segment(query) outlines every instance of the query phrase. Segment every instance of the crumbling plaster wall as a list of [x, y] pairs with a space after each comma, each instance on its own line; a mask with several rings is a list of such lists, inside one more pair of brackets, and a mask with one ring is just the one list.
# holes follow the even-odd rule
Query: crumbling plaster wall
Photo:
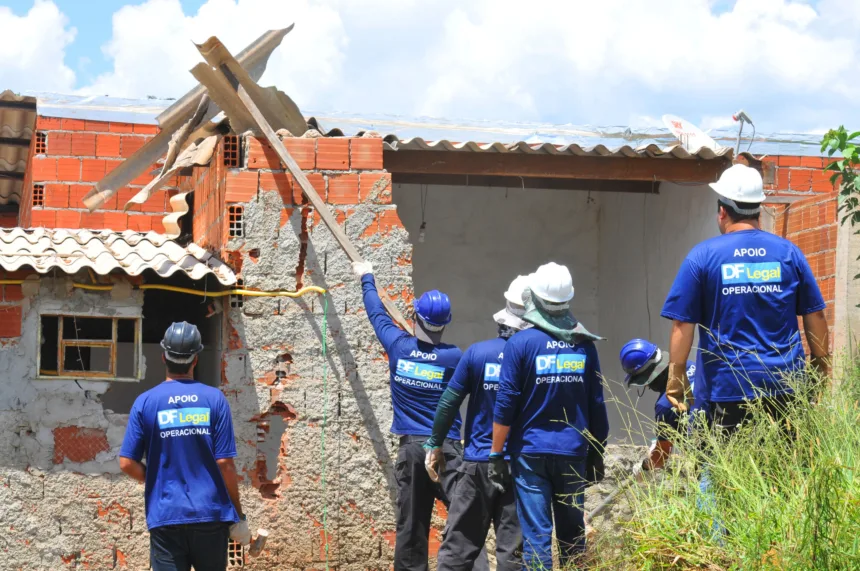
[[0, 347], [0, 465], [0, 522], [4, 523], [0, 541], [4, 569], [53, 570], [77, 567], [95, 569], [125, 568], [130, 559], [146, 561], [146, 539], [142, 487], [119, 473], [116, 455], [124, 434], [127, 417], [104, 410], [98, 397], [110, 387], [108, 382], [78, 381], [45, 381], [36, 379], [39, 320], [41, 312], [100, 316], [141, 317], [142, 294], [136, 291], [124, 299], [112, 299], [110, 294], [71, 290], [68, 278], [43, 278], [40, 283], [23, 288], [21, 337], [4, 340]]

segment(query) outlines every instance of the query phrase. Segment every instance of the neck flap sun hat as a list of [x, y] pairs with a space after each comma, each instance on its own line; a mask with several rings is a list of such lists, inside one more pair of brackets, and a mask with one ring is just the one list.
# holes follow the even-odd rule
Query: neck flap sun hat
[[512, 281], [504, 295], [506, 302], [506, 307], [494, 314], [493, 319], [499, 326], [503, 326], [518, 331], [531, 327], [532, 325], [524, 320], [525, 308], [523, 304], [523, 292], [528, 286], [530, 276], [526, 276], [520, 275]]
[[[735, 164], [722, 173], [718, 181], [709, 185], [720, 197], [721, 201], [729, 205], [741, 215], [754, 215], [760, 211], [760, 205], [766, 198], [763, 189], [763, 181], [761, 175], [756, 169], [740, 164]], [[756, 208], [740, 208], [737, 203], [757, 204]]]
[[526, 309], [523, 319], [540, 329], [568, 343], [574, 344], [586, 340], [602, 340], [602, 338], [591, 333], [570, 313], [569, 302], [574, 296], [571, 273], [566, 267], [552, 262], [542, 266], [533, 274], [529, 275], [529, 286], [523, 293], [523, 303]]
[[450, 300], [446, 294], [437, 290], [431, 290], [423, 294], [414, 304], [416, 326], [414, 332], [415, 336], [421, 341], [435, 345], [439, 344], [445, 327], [452, 319]]

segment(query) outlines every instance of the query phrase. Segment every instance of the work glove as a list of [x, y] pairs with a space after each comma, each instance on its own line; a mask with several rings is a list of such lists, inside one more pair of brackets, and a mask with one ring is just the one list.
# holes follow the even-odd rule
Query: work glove
[[425, 464], [425, 468], [431, 480], [436, 483], [440, 483], [440, 477], [445, 469], [445, 458], [441, 447], [426, 448]]
[[502, 453], [491, 453], [489, 457], [488, 478], [492, 485], [500, 494], [504, 494], [510, 484], [510, 471], [509, 466]]
[[373, 274], [373, 267], [371, 263], [366, 261], [364, 262], [353, 262], [352, 267], [354, 275], [360, 279], [365, 275], [369, 274]]
[[681, 412], [687, 412], [688, 408], [687, 402], [691, 393], [689, 380], [687, 376], [687, 370], [685, 365], [670, 363], [668, 367], [668, 378], [666, 388], [666, 397], [675, 409]]
[[589, 448], [586, 460], [586, 480], [588, 484], [596, 484], [604, 479], [605, 470], [603, 454], [603, 447], [592, 444]]
[[246, 517], [242, 515], [240, 521], [231, 525], [229, 530], [230, 538], [231, 539], [244, 546], [250, 545], [251, 541], [251, 533]]
[[646, 462], [650, 463], [647, 458], [642, 461], [635, 464], [632, 471], [633, 475], [633, 479], [637, 482], [643, 482], [645, 473], [650, 467], [646, 467]]

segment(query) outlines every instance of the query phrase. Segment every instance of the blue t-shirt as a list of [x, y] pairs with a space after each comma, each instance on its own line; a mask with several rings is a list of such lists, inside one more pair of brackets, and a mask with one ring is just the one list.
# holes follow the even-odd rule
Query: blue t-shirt
[[494, 416], [494, 422], [510, 427], [507, 449], [512, 456], [519, 454], [549, 454], [584, 458], [588, 453], [589, 440], [585, 435], [587, 430], [597, 442], [604, 443], [608, 436], [609, 428], [597, 350], [591, 341], [572, 345], [556, 339], [542, 330], [534, 328], [516, 333], [510, 338], [505, 346]]
[[465, 425], [465, 441], [464, 460], [478, 462], [488, 461], [492, 445], [493, 417], [499, 384], [502, 356], [507, 340], [500, 337], [495, 339], [479, 342], [469, 347], [464, 354], [448, 386], [459, 393], [469, 394], [469, 400]]
[[[430, 436], [439, 399], [446, 388], [462, 355], [462, 351], [456, 346], [442, 343], [437, 345], [428, 344], [405, 332], [396, 325], [385, 309], [378, 294], [373, 276], [369, 274], [362, 277], [363, 298], [368, 317], [380, 342], [388, 355], [390, 368], [390, 385], [393, 408], [393, 420], [391, 432], [400, 435]], [[458, 411], [454, 424], [448, 434], [448, 438], [460, 439], [461, 418]]]
[[825, 309], [825, 304], [813, 274], [802, 252], [791, 242], [762, 230], [745, 230], [730, 233], [706, 241], [693, 248], [683, 263], [663, 307], [662, 317], [699, 325], [700, 373], [708, 388], [706, 398], [710, 402], [740, 401], [789, 391], [780, 374], [803, 367], [805, 358], [796, 317]]
[[230, 407], [224, 395], [219, 389], [194, 381], [175, 380], [163, 382], [140, 395], [135, 401], [131, 410], [120, 456], [140, 462], [142, 458], [146, 459], [145, 504], [147, 525], [149, 529], [170, 525], [216, 522], [237, 522], [239, 518], [231, 500], [216, 460], [237, 456]]
[[[679, 425], [680, 415], [673, 407], [666, 396], [665, 392], [660, 394], [655, 404], [655, 420], [658, 424], [665, 424], [677, 432]], [[687, 363], [687, 374], [693, 393], [694, 402], [690, 412], [695, 413], [696, 411], [703, 410], [708, 413], [707, 401], [703, 398], [702, 391], [703, 383], [697, 383], [697, 365], [689, 360]], [[658, 439], [664, 439], [661, 435], [658, 427]]]

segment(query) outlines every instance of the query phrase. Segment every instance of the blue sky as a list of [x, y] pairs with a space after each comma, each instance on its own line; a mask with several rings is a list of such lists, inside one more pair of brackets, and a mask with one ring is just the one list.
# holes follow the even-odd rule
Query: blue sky
[[297, 24], [273, 57], [262, 84], [275, 84], [296, 99], [302, 109], [320, 112], [383, 113], [451, 118], [645, 127], [659, 125], [663, 113], [678, 114], [706, 129], [730, 126], [732, 112], [744, 107], [763, 132], [819, 132], [841, 123], [860, 129], [860, 65], [860, 2], [853, 0], [605, 0], [598, 3], [575, 0], [433, 0], [185, 0], [0, 0], [0, 31], [7, 53], [0, 63], [0, 89], [54, 91], [134, 97], [180, 97], [194, 82], [187, 70], [200, 60], [191, 42], [217, 34], [235, 53], [268, 28]]

